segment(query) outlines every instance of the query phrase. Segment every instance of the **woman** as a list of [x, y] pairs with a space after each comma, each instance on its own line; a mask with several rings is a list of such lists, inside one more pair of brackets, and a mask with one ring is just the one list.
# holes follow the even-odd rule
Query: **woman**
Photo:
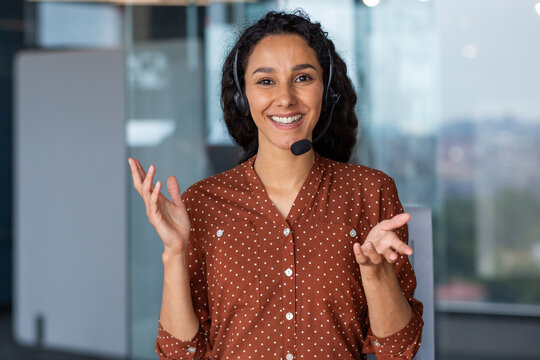
[[171, 202], [161, 192], [162, 183], [153, 184], [155, 168], [150, 166], [147, 175], [137, 160], [129, 159], [134, 185], [144, 200], [148, 217], [163, 241], [164, 285], [156, 348], [160, 359], [365, 359], [365, 353], [376, 353], [379, 359], [411, 359], [419, 348], [422, 328], [422, 304], [412, 297], [416, 285], [414, 273], [407, 258], [413, 251], [407, 244], [407, 223], [409, 216], [403, 212], [393, 180], [382, 172], [362, 166], [346, 164], [355, 143], [357, 120], [354, 111], [356, 97], [344, 63], [319, 25], [300, 12], [293, 14], [270, 12], [242, 34], [225, 61], [222, 82], [222, 100], [227, 127], [232, 137], [246, 152], [238, 167], [196, 183], [181, 196], [176, 178], [169, 177], [167, 184]]

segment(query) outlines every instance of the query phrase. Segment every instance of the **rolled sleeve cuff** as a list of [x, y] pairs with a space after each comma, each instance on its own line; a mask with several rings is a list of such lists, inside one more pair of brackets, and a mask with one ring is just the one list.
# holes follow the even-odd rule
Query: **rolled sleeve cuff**
[[191, 341], [183, 341], [176, 338], [165, 330], [162, 326], [160, 322], [158, 322], [158, 333], [155, 348], [160, 359], [175, 359], [182, 360], [201, 359], [206, 350], [206, 345], [207, 343], [200, 329]]
[[363, 353], [375, 353], [378, 360], [395, 359], [412, 359], [419, 349], [423, 324], [422, 318], [413, 312], [413, 313], [409, 322], [404, 328], [397, 332], [386, 337], [378, 337], [374, 336], [370, 327], [363, 346]]

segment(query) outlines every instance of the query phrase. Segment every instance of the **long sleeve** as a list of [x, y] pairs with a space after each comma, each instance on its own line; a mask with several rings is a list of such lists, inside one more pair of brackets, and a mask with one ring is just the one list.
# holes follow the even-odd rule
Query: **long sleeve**
[[[206, 359], [210, 357], [211, 349], [209, 342], [209, 333], [211, 322], [208, 307], [207, 282], [204, 270], [205, 266], [203, 261], [204, 257], [197, 246], [196, 233], [192, 227], [188, 248], [188, 269], [189, 273], [191, 293], [194, 309], [199, 318], [199, 329], [196, 335], [189, 341], [182, 341], [174, 337], [163, 328], [160, 322], [158, 322], [158, 333], [155, 346], [156, 351], [160, 359], [188, 360], [195, 359]], [[183, 199], [188, 211], [190, 211], [189, 202], [187, 199]]]
[[[395, 359], [412, 359], [417, 352], [420, 346], [423, 323], [422, 317], [423, 307], [422, 303], [413, 297], [416, 286], [416, 278], [412, 267], [407, 256], [402, 255], [394, 265], [394, 269], [398, 279], [402, 292], [408, 301], [412, 311], [412, 315], [407, 325], [402, 329], [394, 334], [383, 338], [374, 336], [369, 325], [369, 318], [366, 319], [368, 330], [367, 335], [363, 345], [363, 353], [375, 353], [378, 360]], [[388, 177], [381, 187], [379, 221], [391, 218], [398, 214], [403, 213], [403, 208], [397, 194], [397, 190], [394, 181]], [[395, 231], [399, 238], [406, 243], [408, 243], [408, 231], [407, 224]]]

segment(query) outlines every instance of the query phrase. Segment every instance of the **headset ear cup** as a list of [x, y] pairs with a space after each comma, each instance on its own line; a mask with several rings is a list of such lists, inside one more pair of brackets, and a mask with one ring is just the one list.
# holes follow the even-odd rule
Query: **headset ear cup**
[[331, 88], [329, 94], [329, 102], [331, 105], [335, 105], [339, 100], [341, 96], [340, 93], [336, 92]]
[[234, 96], [234, 101], [237, 108], [243, 116], [249, 116], [250, 112], [248, 102], [244, 94], [243, 94], [238, 75], [238, 60], [239, 50], [237, 49], [235, 54], [234, 63], [233, 74], [234, 80], [237, 90]]
[[241, 95], [240, 92], [237, 91], [234, 96], [234, 101], [236, 106], [239, 111], [243, 113], [243, 100]]
[[340, 94], [333, 89], [329, 88], [324, 100], [325, 100], [323, 107], [324, 110], [327, 110], [338, 102], [340, 98]]
[[234, 96], [234, 101], [237, 108], [244, 116], [248, 116], [249, 114], [249, 107], [244, 96], [238, 91], [237, 91]]

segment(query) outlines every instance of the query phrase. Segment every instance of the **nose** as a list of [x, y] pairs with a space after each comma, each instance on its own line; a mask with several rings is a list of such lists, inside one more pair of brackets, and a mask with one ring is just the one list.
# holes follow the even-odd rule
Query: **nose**
[[296, 98], [293, 87], [289, 84], [284, 84], [280, 86], [279, 86], [277, 90], [276, 99], [277, 104], [285, 108], [295, 104], [296, 100]]

